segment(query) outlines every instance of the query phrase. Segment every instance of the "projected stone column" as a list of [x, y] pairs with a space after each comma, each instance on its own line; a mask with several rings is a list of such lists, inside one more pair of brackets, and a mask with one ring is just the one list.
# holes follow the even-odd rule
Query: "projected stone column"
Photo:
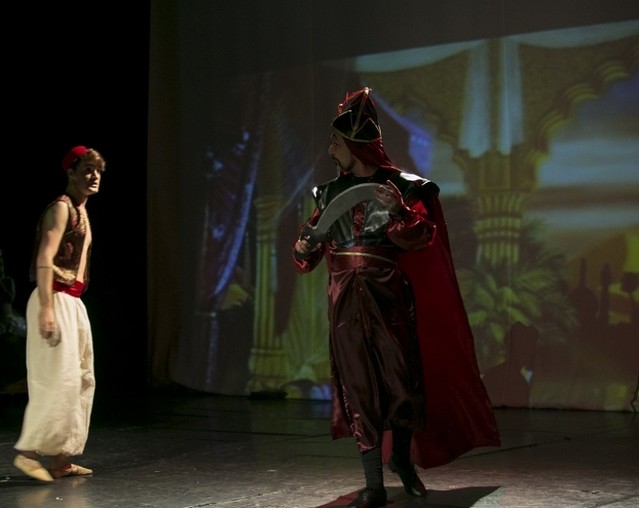
[[484, 154], [479, 158], [467, 160], [466, 163], [470, 171], [465, 171], [467, 182], [476, 199], [478, 215], [475, 225], [478, 242], [477, 258], [493, 265], [503, 262], [508, 265], [517, 263], [520, 255], [520, 236], [524, 203], [531, 190], [534, 179], [534, 171], [523, 171], [515, 155], [505, 155], [492, 151]]
[[519, 244], [521, 225], [521, 205], [524, 195], [509, 192], [485, 194], [478, 196], [477, 201], [481, 218], [476, 221], [476, 229], [478, 240], [478, 258], [488, 261], [493, 264], [503, 261], [515, 264], [519, 258]]
[[269, 391], [278, 390], [285, 380], [282, 373], [285, 372], [285, 353], [283, 349], [281, 338], [276, 336], [274, 330], [274, 304], [273, 291], [271, 285], [276, 278], [275, 270], [277, 254], [275, 244], [277, 228], [273, 227], [276, 217], [282, 205], [281, 200], [273, 196], [266, 196], [255, 199], [254, 204], [256, 211], [257, 232], [256, 261], [255, 314], [253, 337], [254, 341], [249, 365], [252, 375], [248, 387], [249, 391]]

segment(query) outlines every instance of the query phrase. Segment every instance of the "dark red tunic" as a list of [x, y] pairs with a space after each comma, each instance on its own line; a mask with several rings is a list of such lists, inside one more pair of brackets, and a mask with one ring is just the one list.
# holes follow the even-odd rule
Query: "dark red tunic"
[[[391, 422], [414, 429], [412, 456], [413, 463], [425, 468], [441, 465], [478, 446], [499, 446], [499, 437], [489, 401], [477, 368], [473, 339], [459, 291], [450, 253], [446, 229], [434, 184], [397, 171], [379, 169], [369, 181], [381, 183], [392, 180], [402, 192], [406, 207], [399, 217], [392, 217], [374, 200], [357, 206], [334, 224], [325, 243], [305, 259], [294, 258], [296, 269], [302, 273], [310, 272], [325, 257], [329, 273], [328, 294], [330, 357], [333, 386], [333, 414], [331, 428], [333, 438], [354, 436], [362, 450], [382, 445], [386, 461], [391, 451]], [[307, 223], [313, 226], [328, 202], [345, 189], [364, 181], [349, 175], [344, 175], [319, 187], [316, 196], [317, 208]]]

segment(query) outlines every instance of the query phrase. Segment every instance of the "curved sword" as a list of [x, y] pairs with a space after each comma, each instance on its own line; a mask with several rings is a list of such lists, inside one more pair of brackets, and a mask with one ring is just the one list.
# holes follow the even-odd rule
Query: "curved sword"
[[351, 187], [337, 195], [326, 207], [320, 216], [317, 223], [314, 227], [306, 226], [302, 232], [301, 237], [309, 241], [312, 247], [325, 240], [326, 235], [331, 225], [345, 213], [360, 202], [374, 199], [374, 190], [379, 187], [380, 183], [365, 183]]

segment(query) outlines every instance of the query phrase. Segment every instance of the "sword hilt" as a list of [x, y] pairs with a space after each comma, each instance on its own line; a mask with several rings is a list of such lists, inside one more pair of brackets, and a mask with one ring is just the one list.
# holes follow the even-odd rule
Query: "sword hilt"
[[312, 249], [319, 243], [320, 243], [324, 240], [324, 236], [313, 227], [307, 224], [303, 229], [300, 238], [304, 239], [308, 241]]

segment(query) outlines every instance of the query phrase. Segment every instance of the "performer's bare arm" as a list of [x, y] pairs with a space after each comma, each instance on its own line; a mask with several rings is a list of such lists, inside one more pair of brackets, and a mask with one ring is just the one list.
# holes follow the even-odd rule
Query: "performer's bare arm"
[[49, 345], [53, 347], [59, 343], [59, 335], [55, 318], [52, 295], [53, 273], [53, 263], [54, 257], [58, 250], [65, 230], [69, 215], [68, 206], [62, 202], [57, 202], [46, 211], [42, 223], [42, 232], [36, 260], [36, 278], [40, 302], [39, 323], [39, 330], [42, 338], [49, 341]]

